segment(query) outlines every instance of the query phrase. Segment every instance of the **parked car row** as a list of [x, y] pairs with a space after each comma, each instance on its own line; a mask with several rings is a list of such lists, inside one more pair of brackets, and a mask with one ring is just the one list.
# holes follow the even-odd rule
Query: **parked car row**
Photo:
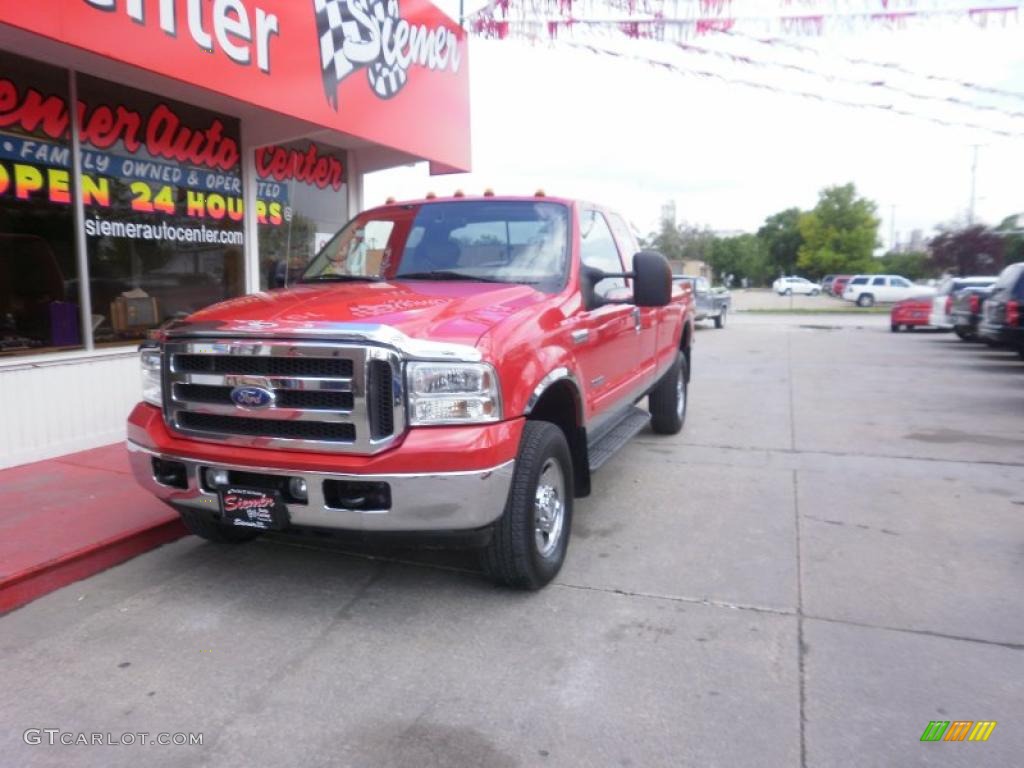
[[893, 303], [919, 296], [926, 296], [930, 298], [935, 295], [934, 289], [916, 284], [901, 275], [866, 274], [864, 275], [826, 275], [819, 284], [797, 276], [786, 276], [778, 278], [773, 284], [773, 290], [780, 295], [789, 295], [800, 294], [813, 296], [824, 293], [856, 303], [859, 307], [871, 307], [878, 303]]
[[895, 304], [891, 312], [891, 328], [893, 332], [925, 327], [942, 330], [952, 330], [963, 341], [981, 341], [992, 346], [1014, 349], [1024, 359], [1024, 326], [1021, 321], [1024, 307], [1024, 262], [1007, 266], [998, 277], [983, 277], [949, 278], [940, 284], [934, 297], [914, 297]]

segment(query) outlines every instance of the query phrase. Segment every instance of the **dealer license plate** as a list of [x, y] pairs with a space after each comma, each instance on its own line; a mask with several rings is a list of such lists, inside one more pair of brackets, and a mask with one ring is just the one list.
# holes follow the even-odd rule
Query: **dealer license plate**
[[235, 486], [220, 491], [222, 517], [225, 523], [234, 527], [244, 527], [262, 530], [280, 530], [286, 527], [288, 523], [287, 509], [277, 491]]

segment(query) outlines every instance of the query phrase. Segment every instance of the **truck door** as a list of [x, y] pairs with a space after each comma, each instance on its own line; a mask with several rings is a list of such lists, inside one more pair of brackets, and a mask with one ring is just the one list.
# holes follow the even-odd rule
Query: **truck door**
[[[588, 413], [598, 412], [603, 417], [628, 406], [642, 388], [643, 355], [640, 340], [644, 317], [633, 304], [608, 303], [594, 309], [582, 311], [573, 334], [577, 357], [587, 392]], [[582, 208], [580, 212], [581, 259], [584, 265], [595, 267], [606, 272], [624, 272], [625, 268], [609, 226], [603, 214], [597, 210]], [[623, 278], [610, 278], [597, 283], [596, 294], [609, 299], [623, 299], [631, 294]]]
[[[639, 318], [639, 327], [636, 331], [637, 335], [637, 352], [640, 363], [637, 373], [643, 378], [648, 380], [646, 385], [652, 385], [656, 367], [659, 359], [674, 359], [675, 347], [676, 325], [663, 321], [669, 314], [668, 308], [657, 308], [646, 307], [634, 309], [634, 316]], [[618, 249], [627, 271], [632, 270], [632, 258], [640, 250], [640, 246], [626, 222], [618, 214], [608, 211], [606, 217], [618, 244]], [[630, 286], [621, 294], [622, 298], [632, 299], [632, 287]]]

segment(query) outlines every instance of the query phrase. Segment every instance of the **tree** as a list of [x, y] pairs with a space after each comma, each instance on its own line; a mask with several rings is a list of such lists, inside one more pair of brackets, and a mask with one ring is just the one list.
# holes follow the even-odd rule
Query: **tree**
[[670, 222], [663, 220], [660, 232], [648, 238], [652, 247], [660, 252], [667, 258], [674, 261], [696, 260], [707, 261], [710, 255], [711, 245], [715, 239], [714, 235], [709, 229], [681, 223], [677, 226]]
[[757, 233], [766, 249], [767, 260], [773, 274], [780, 275], [788, 275], [793, 273], [797, 261], [799, 249], [805, 241], [798, 226], [801, 212], [798, 208], [790, 208], [768, 217]]
[[919, 280], [938, 276], [939, 272], [930, 261], [928, 254], [920, 252], [888, 252], [878, 260], [882, 270], [886, 273], [900, 275], [912, 280]]
[[974, 225], [960, 229], [943, 231], [930, 241], [931, 263], [937, 270], [959, 276], [978, 275], [993, 275], [998, 273], [1004, 265], [1004, 238], [997, 232], [982, 225]]
[[731, 276], [735, 281], [745, 278], [753, 285], [761, 285], [767, 283], [772, 271], [766, 247], [760, 238], [752, 234], [745, 234], [736, 236], [716, 239], [712, 243], [708, 262], [712, 267], [718, 279], [724, 281], [727, 276]]
[[816, 278], [828, 274], [878, 272], [879, 263], [872, 257], [877, 244], [878, 221], [875, 203], [865, 198], [858, 197], [854, 185], [850, 184], [828, 187], [821, 191], [818, 202], [814, 209], [799, 216], [798, 227], [804, 241], [798, 252], [797, 266], [806, 274]]
[[1007, 265], [1024, 261], [1024, 214], [1008, 216], [994, 230], [1003, 237], [1004, 247], [1004, 264]]

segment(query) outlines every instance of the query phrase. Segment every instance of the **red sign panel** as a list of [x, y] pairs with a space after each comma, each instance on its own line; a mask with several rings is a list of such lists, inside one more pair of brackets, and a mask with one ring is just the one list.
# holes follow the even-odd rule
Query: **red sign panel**
[[455, 168], [470, 169], [467, 41], [464, 32], [428, 0], [50, 0], [43, 2], [2, 3], [0, 21], [141, 68]]

